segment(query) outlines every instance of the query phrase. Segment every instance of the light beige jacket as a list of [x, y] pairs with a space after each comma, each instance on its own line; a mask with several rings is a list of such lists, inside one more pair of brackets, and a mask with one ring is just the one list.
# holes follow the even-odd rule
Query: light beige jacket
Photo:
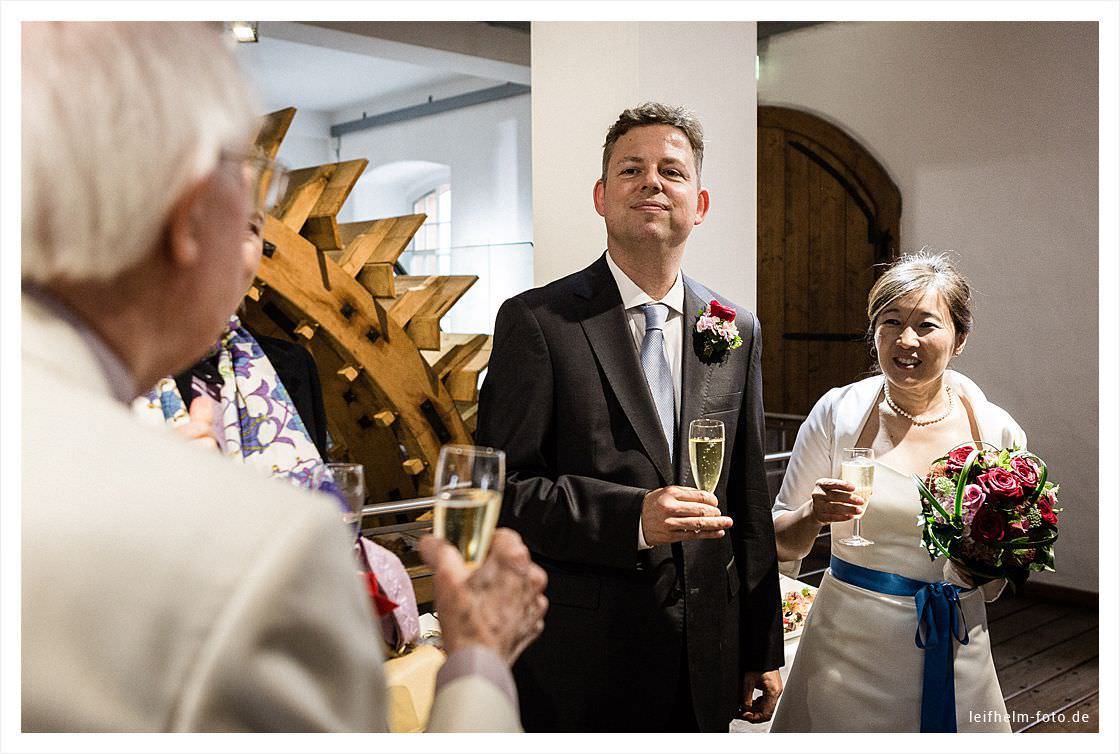
[[[71, 325], [25, 295], [22, 339], [22, 729], [33, 731], [385, 731], [386, 699], [380, 640], [332, 503], [182, 443], [167, 430], [141, 426], [112, 392], [88, 344]], [[516, 706], [492, 681], [468, 674], [443, 686], [436, 696], [429, 730], [519, 730]]]

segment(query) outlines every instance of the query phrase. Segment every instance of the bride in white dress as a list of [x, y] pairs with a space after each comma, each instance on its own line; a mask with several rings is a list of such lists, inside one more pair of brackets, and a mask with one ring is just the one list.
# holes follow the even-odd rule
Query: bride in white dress
[[[990, 582], [974, 590], [967, 577], [941, 558], [932, 562], [921, 544], [920, 503], [911, 474], [925, 475], [931, 461], [960, 443], [979, 439], [1001, 447], [1026, 446], [1022, 430], [1006, 412], [988, 401], [975, 383], [946, 367], [962, 350], [972, 325], [969, 286], [945, 257], [922, 254], [901, 258], [872, 288], [868, 308], [880, 374], [831, 391], [819, 400], [800, 430], [774, 511], [779, 560], [796, 562], [808, 554], [822, 525], [831, 524], [832, 558], [811, 611], [772, 723], [772, 732], [828, 732], [1011, 731], [991, 655], [984, 601], [996, 598], [1004, 582]], [[853, 486], [839, 480], [843, 448], [868, 446], [876, 452], [874, 489], [869, 502], [856, 497]], [[926, 650], [916, 645], [916, 594], [944, 601], [955, 614], [955, 634], [924, 635]], [[855, 548], [838, 542], [852, 532], [852, 518], [862, 512], [862, 535], [875, 544]], [[937, 636], [948, 643], [948, 656], [934, 653]]]

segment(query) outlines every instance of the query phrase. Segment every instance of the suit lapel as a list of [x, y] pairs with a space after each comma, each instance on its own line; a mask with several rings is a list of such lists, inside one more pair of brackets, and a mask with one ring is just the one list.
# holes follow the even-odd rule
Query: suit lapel
[[581, 325], [611, 388], [651, 460], [666, 483], [670, 483], [673, 478], [668, 446], [663, 435], [657, 413], [634, 347], [618, 289], [611, 275], [604, 256], [586, 270], [584, 278], [586, 283], [581, 294], [588, 302]]
[[694, 334], [699, 312], [706, 304], [692, 288], [686, 278], [684, 288], [684, 314], [682, 324], [681, 377], [682, 383], [676, 458], [676, 483], [696, 485], [691, 478], [689, 458], [688, 430], [691, 420], [700, 416], [710, 381], [712, 365], [703, 362], [696, 354], [694, 344]]

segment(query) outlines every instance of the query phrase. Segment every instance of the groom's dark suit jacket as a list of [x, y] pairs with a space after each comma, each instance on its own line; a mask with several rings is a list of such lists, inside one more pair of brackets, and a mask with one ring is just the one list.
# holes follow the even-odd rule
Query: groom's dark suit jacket
[[[737, 322], [744, 344], [715, 365], [701, 361], [693, 339], [698, 312], [716, 295], [685, 277], [681, 403], [674, 464], [642, 371], [617, 287], [603, 256], [587, 269], [505, 301], [497, 316], [492, 356], [480, 399], [477, 443], [504, 449], [507, 454], [507, 487], [500, 523], [517, 530], [548, 575], [549, 610], [542, 636], [527, 649], [514, 668], [526, 731], [659, 730], [668, 724], [682, 671], [687, 673], [699, 729], [725, 732], [738, 704], [743, 671], [777, 669], [783, 660], [778, 571], [763, 454], [763, 416], [759, 326], [751, 313], [739, 309]], [[698, 416], [723, 420], [726, 430], [724, 468], [715, 495], [735, 524], [723, 538], [637, 550], [640, 513], [646, 491], [671, 484], [693, 485], [688, 460], [688, 424]]]

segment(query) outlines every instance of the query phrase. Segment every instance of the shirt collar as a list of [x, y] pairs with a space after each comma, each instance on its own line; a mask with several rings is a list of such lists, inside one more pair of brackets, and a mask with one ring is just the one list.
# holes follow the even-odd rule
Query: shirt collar
[[60, 300], [42, 288], [25, 282], [22, 286], [22, 292], [56, 317], [66, 323], [77, 335], [93, 356], [113, 397], [123, 403], [130, 403], [136, 395], [135, 381], [122, 359], [76, 314]]
[[[629, 310], [647, 303], [655, 301], [623, 272], [613, 260], [611, 253], [608, 249], [606, 256], [607, 264], [619, 290], [624, 309]], [[684, 311], [684, 294], [683, 277], [679, 269], [672, 287], [659, 302], [668, 306], [671, 311], [683, 315]]]

